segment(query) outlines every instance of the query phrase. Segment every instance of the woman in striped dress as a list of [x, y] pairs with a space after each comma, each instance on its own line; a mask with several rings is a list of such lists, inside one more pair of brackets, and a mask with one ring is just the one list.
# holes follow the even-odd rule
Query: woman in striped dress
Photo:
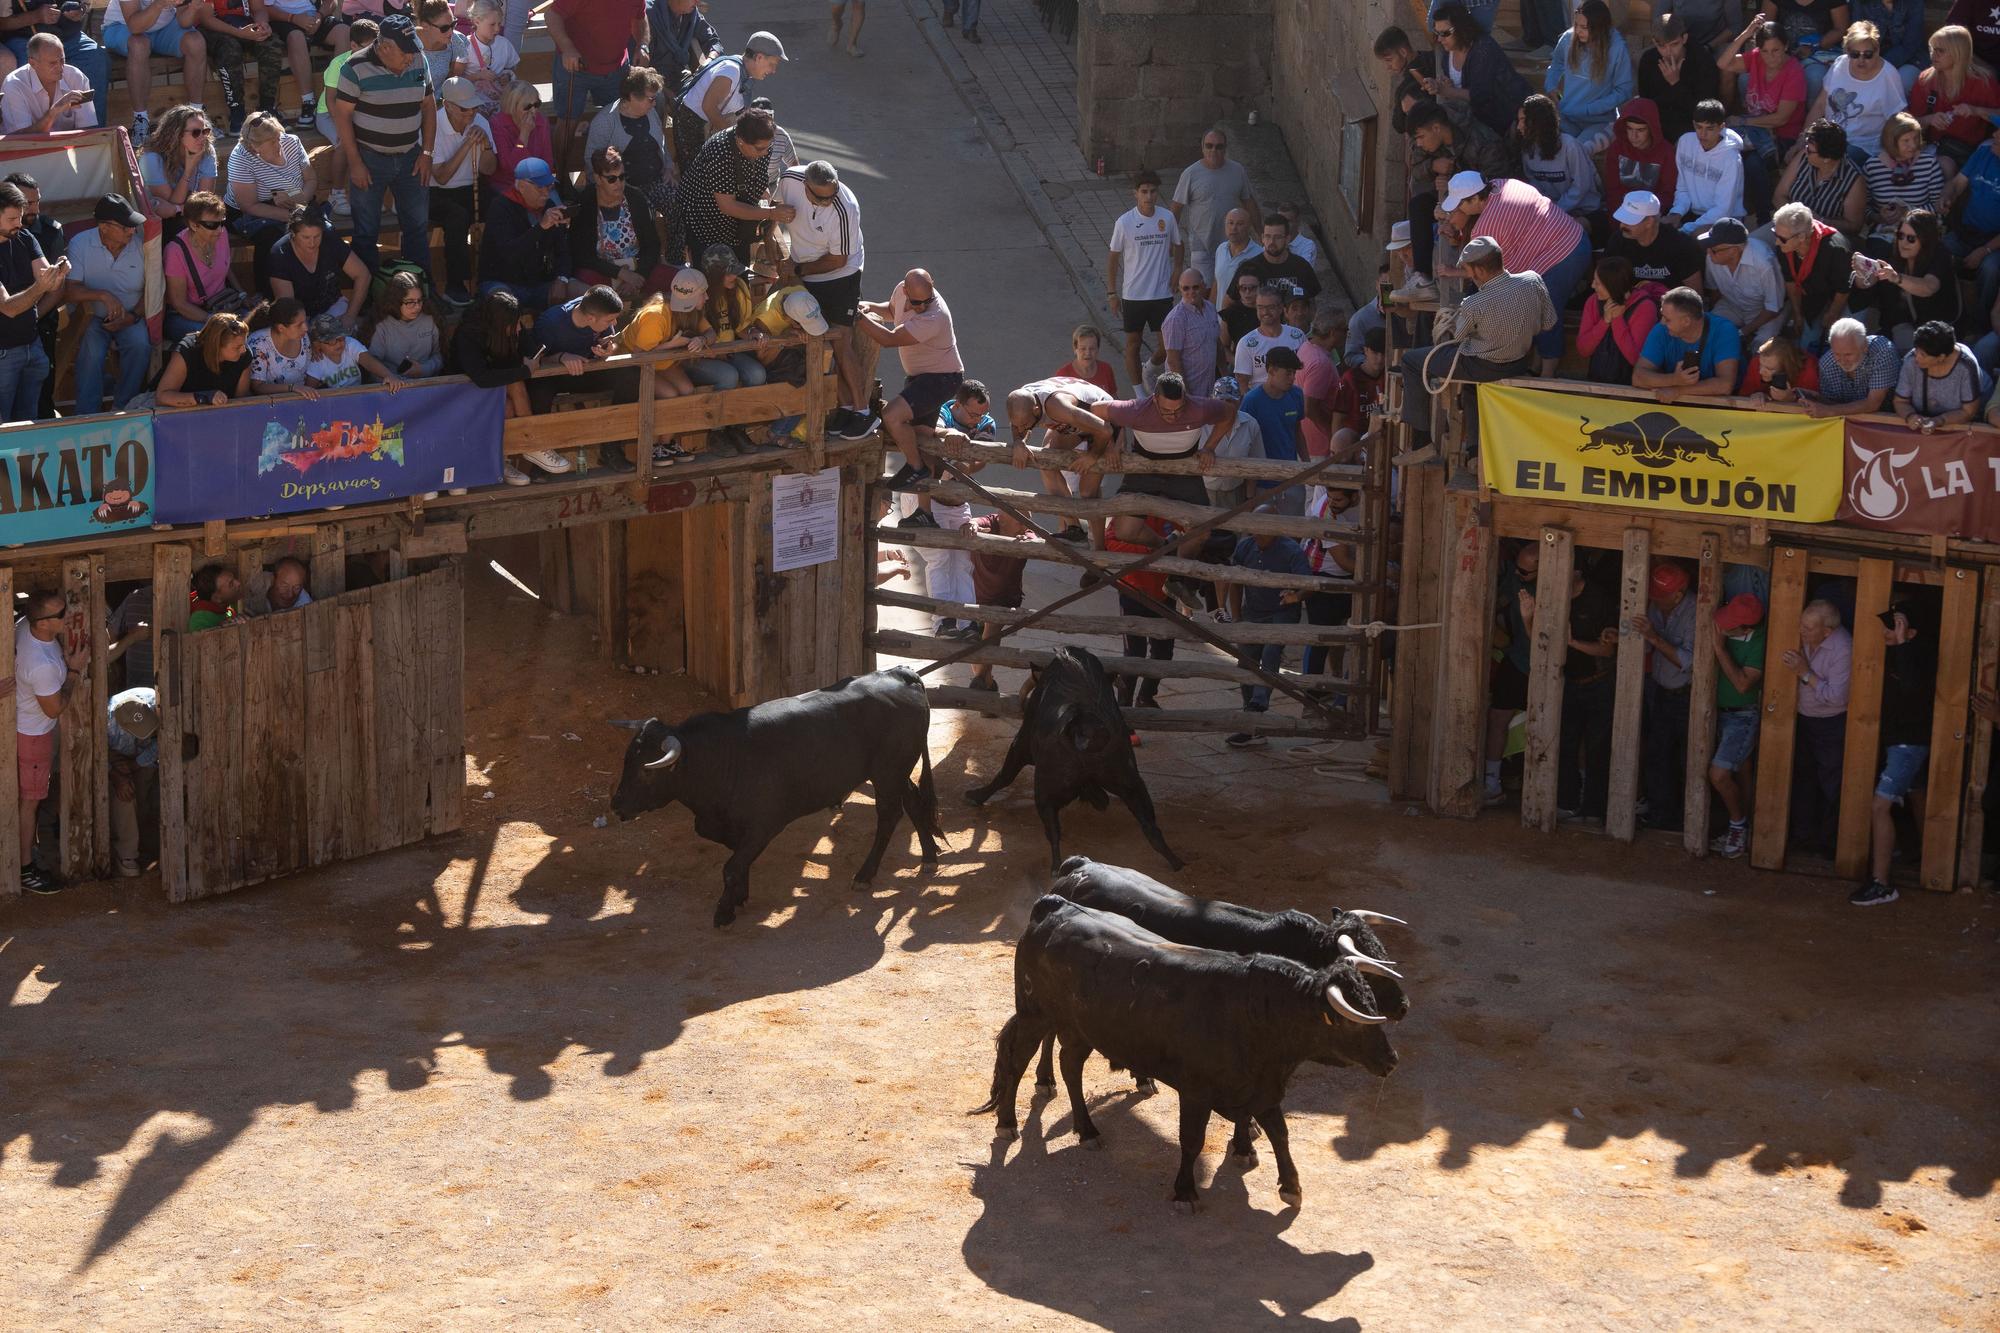
[[1946, 180], [1936, 148], [1924, 142], [1923, 129], [1917, 119], [1906, 112], [1889, 117], [1881, 133], [1881, 150], [1869, 160], [1864, 173], [1870, 200], [1870, 228], [1861, 248], [1876, 259], [1892, 256], [1897, 229], [1906, 215], [1918, 208], [1938, 212]]

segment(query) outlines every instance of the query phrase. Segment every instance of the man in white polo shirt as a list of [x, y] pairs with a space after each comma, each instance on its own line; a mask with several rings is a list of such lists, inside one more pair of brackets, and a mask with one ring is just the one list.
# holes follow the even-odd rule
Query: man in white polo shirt
[[878, 424], [870, 414], [862, 361], [855, 348], [853, 330], [859, 305], [865, 255], [858, 199], [829, 162], [818, 160], [784, 170], [777, 184], [777, 201], [794, 209], [793, 221], [785, 225], [790, 242], [790, 270], [812, 295], [828, 325], [842, 397], [826, 424], [827, 432], [841, 438], [864, 439]]
[[1113, 313], [1120, 315], [1126, 336], [1124, 353], [1128, 383], [1142, 384], [1141, 356], [1144, 331], [1149, 327], [1158, 333], [1174, 304], [1174, 278], [1184, 264], [1180, 229], [1173, 214], [1158, 207], [1160, 182], [1157, 174], [1147, 169], [1135, 177], [1135, 206], [1115, 222], [1110, 240], [1107, 273], [1107, 293]]

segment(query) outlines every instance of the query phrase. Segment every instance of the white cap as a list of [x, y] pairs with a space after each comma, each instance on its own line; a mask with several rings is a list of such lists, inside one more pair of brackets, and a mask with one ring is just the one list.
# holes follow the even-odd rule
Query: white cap
[[1447, 194], [1441, 206], [1446, 213], [1454, 212], [1486, 187], [1487, 181], [1478, 171], [1462, 171], [1453, 175], [1448, 184]]
[[701, 308], [706, 302], [708, 295], [708, 281], [702, 270], [697, 268], [684, 268], [676, 272], [671, 282], [669, 294], [669, 308], [676, 313], [688, 313]]
[[815, 298], [808, 291], [801, 290], [786, 294], [780, 306], [788, 318], [799, 325], [802, 330], [813, 336], [824, 336], [830, 329]]
[[1392, 226], [1391, 239], [1385, 249], [1391, 251], [1405, 249], [1411, 245], [1410, 223], [1406, 220], [1396, 221]]
[[1622, 224], [1636, 225], [1648, 218], [1657, 218], [1662, 211], [1659, 198], [1649, 191], [1635, 190], [1628, 193], [1613, 215], [1614, 220]]

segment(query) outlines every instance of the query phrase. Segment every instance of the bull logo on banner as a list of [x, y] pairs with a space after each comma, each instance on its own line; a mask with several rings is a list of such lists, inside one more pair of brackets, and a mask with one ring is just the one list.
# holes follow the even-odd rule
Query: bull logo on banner
[[1918, 450], [1898, 451], [1892, 446], [1872, 449], [1864, 448], [1859, 440], [1850, 438], [1847, 446], [1861, 465], [1851, 478], [1847, 491], [1847, 501], [1856, 514], [1878, 522], [1889, 522], [1899, 517], [1910, 507], [1909, 488], [1898, 471], [1918, 457]]
[[1720, 441], [1711, 439], [1664, 412], [1645, 412], [1629, 420], [1593, 429], [1590, 416], [1581, 416], [1579, 430], [1586, 440], [1579, 452], [1586, 452], [1607, 447], [1620, 457], [1650, 468], [1660, 469], [1701, 458], [1709, 459], [1725, 467], [1734, 467], [1724, 455], [1728, 447], [1730, 431], [1720, 431]]

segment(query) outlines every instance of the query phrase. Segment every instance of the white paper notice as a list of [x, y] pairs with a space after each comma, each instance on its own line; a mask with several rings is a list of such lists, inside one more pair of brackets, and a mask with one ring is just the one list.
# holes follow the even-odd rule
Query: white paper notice
[[814, 475], [786, 474], [773, 477], [773, 572], [781, 572], [832, 561], [837, 557], [839, 538], [839, 468], [829, 467]]

